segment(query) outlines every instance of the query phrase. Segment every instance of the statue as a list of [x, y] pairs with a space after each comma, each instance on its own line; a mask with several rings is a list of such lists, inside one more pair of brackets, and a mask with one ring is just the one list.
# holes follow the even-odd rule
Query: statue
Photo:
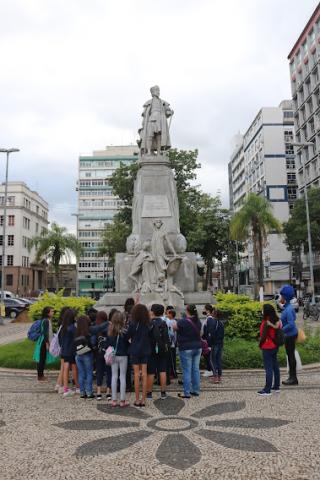
[[129, 278], [132, 279], [135, 285], [134, 293], [140, 292], [143, 293], [148, 293], [152, 291], [155, 287], [156, 282], [154, 260], [150, 252], [150, 242], [147, 241], [143, 243], [141, 251], [137, 254], [134, 260], [129, 274]]
[[156, 150], [158, 156], [162, 152], [171, 148], [171, 145], [169, 133], [169, 128], [167, 118], [171, 117], [172, 119], [173, 112], [168, 103], [160, 98], [160, 90], [158, 86], [153, 86], [150, 90], [153, 99], [147, 101], [143, 106], [144, 110], [142, 114], [143, 119], [142, 126], [139, 130], [140, 139], [138, 142], [141, 154], [150, 154], [154, 155]]
[[153, 222], [153, 227], [154, 229], [151, 240], [151, 252], [155, 262], [156, 275], [158, 279], [166, 277], [167, 263], [169, 259], [166, 254], [165, 241], [168, 248], [175, 257], [177, 256], [174, 248], [168, 236], [163, 223], [161, 219], [155, 219]]

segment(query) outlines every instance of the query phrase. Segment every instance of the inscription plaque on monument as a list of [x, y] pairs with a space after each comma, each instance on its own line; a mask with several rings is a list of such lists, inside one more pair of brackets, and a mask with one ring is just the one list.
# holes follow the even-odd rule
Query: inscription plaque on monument
[[163, 217], [171, 217], [171, 213], [168, 199], [166, 195], [144, 195], [142, 214], [142, 217], [146, 218]]

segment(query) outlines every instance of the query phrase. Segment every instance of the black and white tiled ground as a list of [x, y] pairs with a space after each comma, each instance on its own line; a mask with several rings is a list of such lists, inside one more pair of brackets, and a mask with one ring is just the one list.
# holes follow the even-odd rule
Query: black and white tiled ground
[[[157, 391], [145, 409], [132, 406], [125, 408], [113, 408], [105, 402], [86, 401], [76, 397], [63, 399], [53, 391], [54, 379], [48, 384], [38, 385], [33, 377], [0, 373], [0, 433], [2, 454], [0, 458], [1, 480], [24, 478], [56, 480], [91, 479], [164, 479], [171, 478], [187, 480], [216, 478], [223, 479], [287, 479], [295, 480], [320, 478], [320, 461], [318, 450], [320, 443], [319, 414], [320, 369], [300, 374], [300, 385], [296, 388], [282, 390], [280, 394], [265, 398], [258, 397], [256, 392], [263, 384], [263, 375], [255, 373], [226, 373], [223, 384], [217, 386], [204, 379], [204, 390], [200, 397], [185, 401], [177, 397], [178, 385], [169, 388], [169, 398], [161, 400]], [[129, 400], [133, 403], [133, 395]]]

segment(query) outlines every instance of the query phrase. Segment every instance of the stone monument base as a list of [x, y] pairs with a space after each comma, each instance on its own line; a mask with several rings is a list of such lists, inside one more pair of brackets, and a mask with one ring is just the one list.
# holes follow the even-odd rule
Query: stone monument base
[[[214, 300], [211, 292], [202, 292], [184, 293], [184, 300], [178, 295], [173, 292], [169, 292], [168, 300], [164, 306], [171, 305], [175, 306], [178, 316], [183, 313], [187, 304], [195, 304], [197, 307], [199, 316], [202, 315], [203, 308], [206, 303], [213, 303]], [[128, 297], [134, 297], [134, 294], [126, 293], [106, 293], [94, 306], [98, 311], [102, 310], [108, 313], [112, 308], [116, 308], [122, 311], [125, 302]], [[154, 293], [143, 294], [139, 294], [140, 302], [150, 307], [154, 303], [164, 304], [163, 294], [152, 292]]]

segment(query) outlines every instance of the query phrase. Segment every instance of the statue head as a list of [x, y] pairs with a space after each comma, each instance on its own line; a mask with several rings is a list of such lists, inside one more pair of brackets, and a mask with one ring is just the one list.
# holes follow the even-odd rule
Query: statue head
[[152, 96], [156, 96], [159, 97], [160, 95], [160, 90], [159, 86], [155, 85], [156, 86], [151, 87], [150, 90]]
[[163, 223], [161, 219], [156, 219], [153, 221], [153, 225], [158, 229], [160, 229], [162, 227]]
[[148, 252], [150, 249], [150, 241], [144, 241], [142, 245], [142, 250]]

